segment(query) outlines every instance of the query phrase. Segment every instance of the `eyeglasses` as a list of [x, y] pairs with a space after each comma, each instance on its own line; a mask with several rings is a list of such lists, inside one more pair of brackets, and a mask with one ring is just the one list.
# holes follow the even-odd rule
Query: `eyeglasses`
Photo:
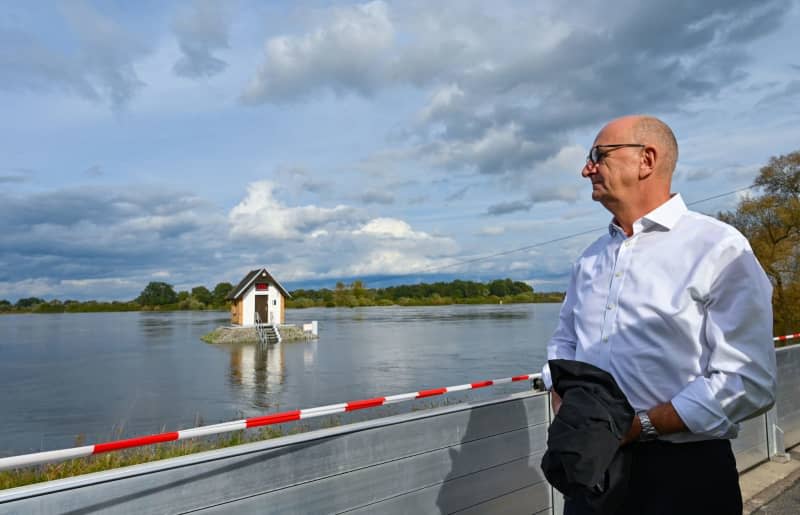
[[645, 148], [646, 146], [642, 144], [609, 144], [607, 145], [597, 145], [592, 147], [587, 157], [587, 163], [590, 163], [594, 165], [599, 164], [602, 159], [611, 152], [621, 148], [632, 147]]

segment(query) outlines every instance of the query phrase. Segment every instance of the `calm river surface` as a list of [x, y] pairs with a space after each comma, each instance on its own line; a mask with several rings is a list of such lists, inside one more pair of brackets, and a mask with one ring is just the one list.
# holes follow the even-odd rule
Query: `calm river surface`
[[[270, 413], [540, 371], [546, 355], [545, 344], [557, 324], [558, 304], [525, 304], [407, 308], [393, 307], [287, 310], [287, 324], [319, 320], [320, 339], [316, 341], [278, 344], [263, 352], [254, 345], [208, 345], [198, 338], [215, 327], [230, 322], [227, 312], [112, 313], [0, 316], [0, 456], [73, 446], [79, 436], [87, 443], [177, 429]], [[397, 406], [382, 413], [371, 410], [346, 415], [346, 422], [444, 402], [440, 397]], [[526, 382], [461, 394], [455, 400], [481, 399], [527, 388]]]

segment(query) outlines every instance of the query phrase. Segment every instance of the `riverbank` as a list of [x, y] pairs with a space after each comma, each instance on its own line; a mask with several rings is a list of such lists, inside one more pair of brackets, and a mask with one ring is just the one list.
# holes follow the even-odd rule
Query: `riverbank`
[[346, 307], [416, 307], [462, 305], [487, 305], [553, 303], [562, 303], [564, 298], [564, 292], [552, 292], [550, 293], [525, 293], [506, 297], [495, 296], [457, 297], [435, 296], [421, 298], [407, 297], [402, 297], [395, 299], [378, 299], [366, 297], [346, 297], [339, 299], [312, 299], [305, 297], [301, 297], [294, 299], [287, 299], [286, 307], [293, 309]]
[[[427, 307], [457, 305], [485, 305], [556, 303], [562, 303], [564, 296], [562, 292], [552, 292], [518, 297], [498, 297], [494, 296], [463, 298], [436, 297], [419, 299], [413, 298], [402, 298], [394, 301], [386, 299], [361, 299], [339, 303], [332, 301], [310, 301], [309, 299], [287, 300], [287, 309], [354, 307]], [[88, 313], [145, 312], [228, 312], [230, 307], [184, 308], [173, 305], [159, 306], [142, 306], [125, 303], [118, 305], [113, 304], [100, 304], [89, 307], [81, 306], [70, 307], [70, 305], [38, 307], [28, 309], [12, 308], [0, 309], [0, 315], [27, 314], [65, 314]]]
[[[244, 344], [259, 343], [259, 339], [256, 331], [254, 327], [220, 326], [199, 338], [204, 342], [212, 344]], [[283, 342], [307, 341], [315, 339], [319, 337], [295, 325], [287, 324], [277, 326]]]
[[[440, 306], [456, 304], [493, 304], [561, 302], [565, 296], [563, 292], [538, 293], [527, 283], [506, 278], [483, 283], [474, 281], [454, 280], [450, 282], [423, 283], [391, 286], [383, 288], [367, 288], [363, 281], [357, 280], [348, 286], [339, 281], [334, 289], [295, 289], [286, 298], [286, 308], [332, 307], [409, 306]], [[13, 304], [8, 300], [0, 298], [0, 313], [75, 313], [98, 312], [158, 311], [200, 311], [229, 309], [227, 298], [233, 287], [230, 283], [218, 283], [212, 291], [202, 285], [176, 294], [172, 285], [160, 282], [150, 282], [137, 298], [129, 301], [65, 300], [28, 297], [19, 299]]]

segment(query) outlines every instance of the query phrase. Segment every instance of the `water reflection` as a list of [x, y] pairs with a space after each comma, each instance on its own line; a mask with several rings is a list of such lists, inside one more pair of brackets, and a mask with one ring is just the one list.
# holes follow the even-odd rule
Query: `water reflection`
[[[359, 323], [404, 322], [432, 321], [441, 322], [457, 322], [479, 320], [525, 320], [534, 318], [534, 310], [529, 307], [525, 309], [528, 305], [508, 305], [486, 306], [457, 305], [459, 306], [429, 307], [422, 308], [414, 307], [397, 307], [380, 311], [363, 308], [337, 309], [328, 317], [336, 321], [343, 321]], [[314, 313], [313, 317], [317, 318], [320, 314]]]
[[139, 320], [139, 325], [143, 334], [149, 337], [168, 337], [172, 335], [175, 327], [175, 320], [171, 313], [156, 314], [152, 313], [145, 314], [143, 313]]
[[314, 365], [316, 353], [315, 348], [316, 346], [314, 341], [304, 348], [303, 355], [303, 359], [304, 365], [307, 369], [311, 369]]
[[244, 344], [230, 347], [229, 374], [230, 384], [241, 392], [255, 406], [266, 408], [270, 407], [270, 393], [278, 393], [284, 381], [284, 348], [282, 343], [270, 345]]

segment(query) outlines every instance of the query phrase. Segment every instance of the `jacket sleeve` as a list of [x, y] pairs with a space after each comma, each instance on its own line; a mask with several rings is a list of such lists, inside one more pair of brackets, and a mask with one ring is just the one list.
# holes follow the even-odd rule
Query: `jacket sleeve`
[[776, 385], [776, 361], [772, 335], [772, 286], [745, 239], [737, 234], [737, 238], [729, 238], [715, 255], [715, 276], [712, 281], [708, 297], [705, 301], [706, 313], [705, 341], [710, 351], [706, 372], [692, 381], [672, 399], [672, 404], [690, 432], [716, 438], [731, 438], [738, 434], [738, 423], [767, 411], [774, 404]]
[[[576, 296], [576, 275], [577, 265], [574, 264], [565, 297], [560, 310], [558, 326], [547, 345], [547, 359], [567, 359], [574, 360], [576, 352], [577, 339], [574, 322], [574, 312]], [[542, 379], [548, 391], [552, 389], [552, 382], [551, 375], [548, 364], [546, 362], [542, 369]]]

